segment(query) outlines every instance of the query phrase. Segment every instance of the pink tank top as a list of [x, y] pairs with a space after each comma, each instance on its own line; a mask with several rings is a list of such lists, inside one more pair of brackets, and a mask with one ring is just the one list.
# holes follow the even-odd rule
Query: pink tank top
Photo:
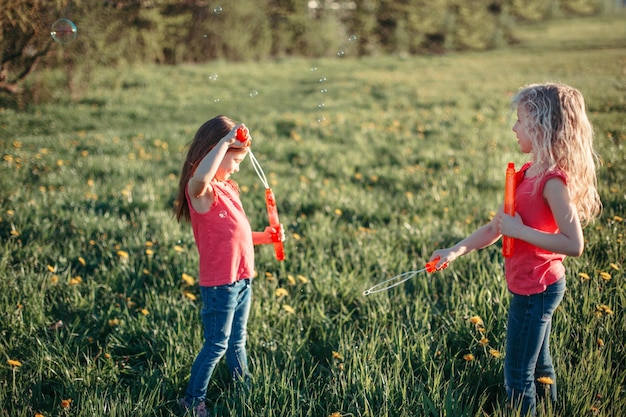
[[[513, 256], [505, 259], [505, 274], [509, 290], [514, 294], [523, 295], [529, 295], [541, 293], [549, 286], [564, 276], [565, 269], [562, 263], [565, 255], [547, 251], [524, 241], [515, 239], [513, 249]], [[549, 233], [558, 233], [559, 230], [550, 208], [543, 197], [543, 191], [545, 184], [549, 179], [558, 178], [567, 184], [567, 175], [558, 169], [545, 175], [528, 178], [523, 175], [532, 163], [525, 163], [518, 174], [515, 195], [515, 211], [519, 213], [525, 225]], [[540, 181], [537, 190], [534, 194], [536, 181]]]
[[192, 228], [199, 255], [199, 285], [204, 286], [217, 286], [229, 284], [242, 279], [252, 278], [254, 273], [254, 249], [250, 224], [241, 203], [237, 186], [230, 181], [219, 183], [212, 183], [215, 201], [206, 213], [199, 213], [193, 209], [186, 189], [186, 197], [189, 205]]

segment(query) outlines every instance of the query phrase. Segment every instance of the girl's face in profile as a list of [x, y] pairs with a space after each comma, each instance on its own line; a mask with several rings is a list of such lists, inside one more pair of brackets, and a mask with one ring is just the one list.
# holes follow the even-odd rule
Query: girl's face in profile
[[244, 150], [232, 151], [227, 152], [222, 161], [215, 175], [215, 180], [220, 181], [224, 181], [228, 180], [231, 175], [239, 171], [240, 163], [244, 160], [247, 155], [248, 151], [247, 149], [242, 149]]
[[523, 153], [532, 153], [532, 143], [530, 138], [529, 127], [529, 122], [527, 112], [522, 106], [518, 106], [517, 113], [517, 120], [512, 129], [516, 134], [520, 148]]

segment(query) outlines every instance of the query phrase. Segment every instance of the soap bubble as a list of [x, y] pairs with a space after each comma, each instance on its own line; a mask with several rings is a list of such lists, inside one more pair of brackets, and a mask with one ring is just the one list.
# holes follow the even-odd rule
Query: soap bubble
[[339, 50], [337, 53], [337, 56], [340, 57], [344, 57], [345, 53], [343, 50]]
[[209, 80], [214, 81], [216, 81], [218, 78], [218, 74], [217, 74], [214, 73], [209, 75]]
[[222, 7], [218, 5], [219, 6], [215, 6], [213, 10], [214, 14], [221, 14], [223, 10], [223, 8]]
[[349, 41], [350, 42], [354, 42], [358, 39], [356, 35], [350, 35], [348, 39]]
[[249, 96], [251, 97], [255, 97], [259, 94], [258, 91], [254, 90], [252, 90], [249, 92]]
[[77, 27], [73, 22], [68, 19], [62, 18], [53, 23], [50, 34], [55, 41], [62, 44], [66, 44], [76, 39], [77, 35]]

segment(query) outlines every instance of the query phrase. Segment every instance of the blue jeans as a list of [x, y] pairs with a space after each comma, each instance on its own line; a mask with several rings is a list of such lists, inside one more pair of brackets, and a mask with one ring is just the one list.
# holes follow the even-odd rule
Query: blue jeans
[[194, 405], [205, 400], [209, 381], [214, 370], [221, 358], [225, 355], [227, 365], [234, 379], [249, 379], [249, 374], [246, 349], [247, 327], [252, 295], [251, 279], [244, 279], [228, 285], [208, 287], [200, 286], [200, 292], [203, 304], [201, 315], [204, 331], [204, 344], [192, 365], [191, 374], [185, 396], [189, 403]]
[[[537, 397], [548, 397], [553, 403], [557, 400], [556, 377], [549, 348], [549, 340], [553, 313], [560, 303], [564, 295], [566, 287], [566, 278], [562, 278], [550, 286], [542, 293], [528, 296], [513, 295], [509, 309], [506, 340], [506, 353], [504, 367], [505, 385], [509, 402], [515, 409], [521, 408], [521, 416], [536, 415], [536, 403]], [[547, 386], [536, 381], [539, 377], [549, 377], [554, 383]]]

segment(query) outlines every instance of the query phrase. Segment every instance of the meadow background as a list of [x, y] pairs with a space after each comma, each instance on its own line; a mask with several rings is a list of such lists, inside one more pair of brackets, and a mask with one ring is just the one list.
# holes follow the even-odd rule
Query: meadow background
[[[197, 284], [197, 257], [190, 226], [176, 224], [171, 210], [185, 147], [203, 121], [223, 113], [250, 127], [255, 155], [269, 177], [287, 233], [285, 262], [276, 262], [271, 247], [259, 247], [248, 345], [254, 380], [250, 394], [238, 396], [223, 365], [209, 386], [208, 407], [216, 416], [504, 416], [503, 355], [508, 301], [499, 243], [458, 260], [444, 271], [419, 276], [387, 292], [363, 297], [363, 290], [398, 273], [422, 267], [434, 249], [454, 243], [488, 220], [501, 204], [506, 162], [524, 163], [511, 128], [514, 115], [508, 100], [519, 87], [532, 82], [561, 81], [579, 88], [585, 95], [603, 165], [599, 169], [599, 188], [604, 207], [603, 216], [585, 229], [587, 245], [582, 257], [566, 259], [568, 291], [554, 318], [552, 350], [557, 370], [560, 399], [556, 410], [541, 410], [547, 416], [626, 416], [625, 226], [626, 204], [626, 18], [619, 15], [535, 24], [518, 29], [519, 44], [493, 51], [418, 57], [399, 54], [359, 58], [349, 54], [325, 59], [286, 58], [258, 63], [217, 61], [201, 65], [102, 67], [94, 71], [81, 99], [72, 99], [66, 90], [67, 75], [62, 70], [35, 77], [29, 82], [58, 86], [43, 103], [18, 111], [11, 105], [0, 108], [0, 415], [13, 417], [54, 416], [180, 416], [175, 400], [184, 392], [191, 364], [202, 342]], [[261, 184], [247, 160], [235, 177], [254, 230], [262, 230], [267, 223]]]

